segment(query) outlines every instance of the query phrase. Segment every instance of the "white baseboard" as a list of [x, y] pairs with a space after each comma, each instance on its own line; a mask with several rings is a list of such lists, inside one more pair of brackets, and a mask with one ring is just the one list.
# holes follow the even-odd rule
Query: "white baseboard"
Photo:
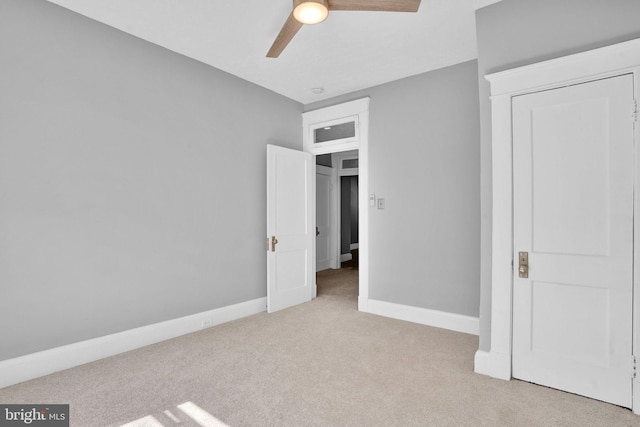
[[490, 361], [490, 353], [486, 351], [477, 350], [474, 357], [474, 372], [479, 374], [491, 376]]
[[474, 372], [484, 375], [490, 376], [497, 379], [507, 380], [511, 380], [511, 360], [509, 355], [505, 355], [494, 352], [490, 352], [479, 350], [475, 353], [474, 362]]
[[368, 302], [369, 300], [360, 296], [358, 298], [358, 311], [364, 312], [368, 312]]
[[479, 335], [479, 318], [417, 307], [398, 304], [369, 299], [367, 305], [367, 311], [370, 313], [392, 318], [403, 320], [426, 325], [475, 335]]
[[633, 414], [640, 415], [640, 378], [634, 378], [633, 380], [632, 407]]
[[18, 357], [11, 359], [0, 361], [0, 388], [15, 384], [83, 364], [173, 338], [244, 317], [266, 311], [266, 298], [259, 298], [253, 300], [171, 320], [137, 328], [113, 334]]
[[352, 254], [348, 253], [349, 254], [341, 254], [340, 257], [340, 261], [343, 262], [349, 261], [352, 260]]

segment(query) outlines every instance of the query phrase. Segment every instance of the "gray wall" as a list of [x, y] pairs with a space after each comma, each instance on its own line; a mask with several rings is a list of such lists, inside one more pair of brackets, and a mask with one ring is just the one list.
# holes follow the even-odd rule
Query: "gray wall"
[[302, 105], [234, 77], [75, 14], [43, 0], [0, 0], [0, 341], [0, 360], [266, 296], [265, 225], [265, 144], [274, 143], [300, 149]]
[[476, 11], [476, 22], [478, 45], [478, 68], [480, 83], [481, 149], [482, 247], [481, 276], [482, 286], [480, 314], [480, 350], [490, 350], [491, 271], [491, 121], [489, 95], [489, 86], [483, 76], [490, 73], [600, 47], [640, 37], [640, 0], [504, 0], [503, 1]]
[[307, 111], [344, 101], [370, 96], [370, 192], [385, 198], [386, 210], [370, 210], [370, 297], [379, 300], [472, 316], [478, 316], [480, 286], [479, 282], [480, 260], [480, 161], [477, 62], [472, 61], [415, 76], [304, 107]]

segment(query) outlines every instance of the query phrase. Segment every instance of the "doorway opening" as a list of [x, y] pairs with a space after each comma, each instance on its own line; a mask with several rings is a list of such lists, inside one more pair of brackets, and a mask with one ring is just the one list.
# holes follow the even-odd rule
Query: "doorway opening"
[[316, 156], [316, 273], [317, 295], [340, 295], [348, 299], [352, 299], [357, 306], [359, 263], [359, 178], [358, 174], [359, 154], [357, 149], [343, 152], [329, 153]]
[[[315, 156], [327, 154], [337, 155], [344, 152], [353, 151], [357, 152], [358, 173], [358, 311], [368, 312], [369, 297], [368, 274], [369, 252], [368, 248], [369, 216], [368, 210], [370, 205], [369, 192], [369, 178], [368, 161], [369, 157], [368, 142], [369, 118], [369, 97], [364, 98], [303, 113], [303, 145], [304, 151]], [[312, 201], [316, 202], [315, 196]], [[334, 242], [338, 241], [336, 236]]]

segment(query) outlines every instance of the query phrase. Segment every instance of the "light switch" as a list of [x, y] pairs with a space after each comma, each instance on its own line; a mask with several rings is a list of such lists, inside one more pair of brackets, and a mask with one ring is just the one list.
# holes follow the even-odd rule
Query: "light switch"
[[375, 194], [370, 194], [369, 197], [369, 204], [371, 207], [375, 207], [375, 205], [376, 199]]
[[385, 199], [383, 198], [378, 198], [377, 203], [377, 208], [380, 209], [385, 209]]

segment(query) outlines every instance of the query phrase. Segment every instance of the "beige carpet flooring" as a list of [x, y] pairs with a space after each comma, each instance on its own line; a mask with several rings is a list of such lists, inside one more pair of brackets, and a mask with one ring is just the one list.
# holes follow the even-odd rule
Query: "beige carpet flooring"
[[273, 314], [263, 313], [44, 377], [0, 390], [0, 403], [70, 403], [72, 426], [117, 426], [137, 421], [131, 425], [161, 426], [212, 426], [218, 422], [231, 426], [640, 426], [640, 419], [626, 409], [566, 393], [518, 381], [504, 382], [473, 373], [473, 358], [478, 345], [478, 337], [357, 312], [357, 270], [352, 268], [319, 273], [319, 296], [311, 302]]

